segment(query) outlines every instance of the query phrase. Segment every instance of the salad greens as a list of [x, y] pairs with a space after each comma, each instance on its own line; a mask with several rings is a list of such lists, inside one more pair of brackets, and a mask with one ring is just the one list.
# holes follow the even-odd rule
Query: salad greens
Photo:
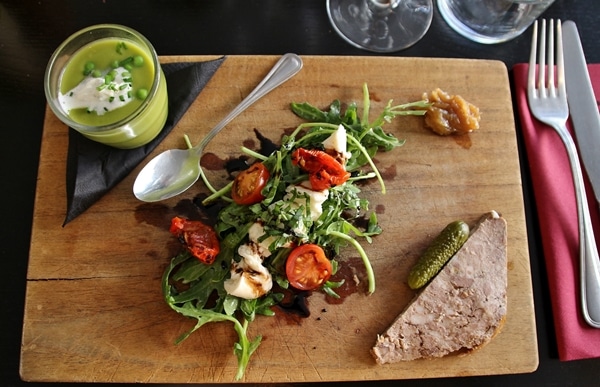
[[[195, 326], [176, 340], [178, 344], [206, 323], [224, 321], [232, 322], [240, 340], [233, 347], [238, 360], [237, 380], [242, 378], [251, 356], [261, 342], [261, 336], [248, 339], [248, 325], [259, 315], [274, 316], [271, 307], [283, 301], [283, 291], [290, 286], [285, 274], [285, 263], [292, 246], [304, 243], [313, 243], [322, 247], [332, 261], [334, 274], [338, 264], [335, 258], [343, 247], [350, 245], [356, 249], [364, 264], [368, 280], [368, 294], [375, 292], [375, 279], [368, 256], [357, 239], [361, 238], [371, 243], [372, 237], [381, 233], [375, 213], [367, 214], [369, 202], [359, 196], [361, 189], [354, 183], [366, 179], [377, 178], [385, 194], [384, 182], [372, 159], [378, 151], [389, 151], [405, 143], [383, 130], [382, 125], [400, 115], [424, 115], [429, 104], [424, 100], [401, 105], [392, 105], [391, 99], [380, 115], [370, 122], [370, 100], [366, 83], [363, 87], [363, 108], [361, 113], [355, 103], [351, 103], [343, 110], [339, 100], [333, 101], [326, 112], [306, 103], [291, 103], [291, 110], [306, 121], [291, 134], [283, 137], [280, 148], [269, 155], [263, 155], [242, 147], [244, 153], [262, 162], [268, 168], [271, 177], [262, 191], [264, 201], [250, 205], [238, 205], [230, 199], [231, 183], [218, 190], [213, 187], [202, 172], [202, 179], [212, 194], [205, 199], [203, 205], [220, 199], [228, 203], [220, 212], [214, 228], [220, 240], [221, 250], [214, 263], [206, 265], [186, 251], [173, 258], [163, 274], [162, 285], [165, 302], [174, 310], [183, 315], [197, 320]], [[295, 191], [290, 199], [286, 188], [306, 180], [307, 174], [291, 162], [291, 153], [298, 148], [321, 148], [323, 141], [338, 129], [340, 124], [346, 129], [347, 150], [351, 155], [344, 168], [352, 175], [346, 183], [329, 189], [329, 194], [322, 206], [323, 213], [315, 220], [311, 219], [308, 195]], [[258, 221], [264, 226], [264, 234], [259, 240], [268, 240], [271, 254], [262, 261], [281, 291], [273, 290], [260, 298], [250, 300], [232, 296], [225, 291], [223, 283], [229, 277], [232, 260], [240, 261], [237, 248], [248, 241], [249, 228]], [[320, 289], [329, 296], [338, 297], [334, 290], [344, 282], [327, 281]], [[307, 205], [298, 205], [294, 199], [304, 194]], [[356, 225], [356, 220], [366, 220], [366, 227], [361, 228]], [[372, 171], [362, 172], [366, 165]]]

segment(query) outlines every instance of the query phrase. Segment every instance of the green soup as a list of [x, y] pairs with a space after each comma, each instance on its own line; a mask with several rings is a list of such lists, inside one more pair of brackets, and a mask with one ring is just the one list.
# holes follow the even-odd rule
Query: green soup
[[[160, 67], [158, 77], [150, 54], [133, 41], [120, 38], [104, 38], [89, 43], [74, 53], [65, 66], [60, 77], [60, 93], [59, 100], [63, 110], [73, 121], [89, 128], [84, 131], [77, 129], [90, 139], [120, 148], [134, 148], [148, 143], [160, 132], [167, 118], [167, 93], [164, 75]], [[111, 129], [99, 128], [112, 125], [118, 123], [123, 124]], [[159, 82], [152, 93], [155, 77]]]
[[166, 122], [168, 111], [168, 101], [166, 81], [154, 49], [149, 41], [138, 32], [127, 27], [113, 24], [101, 24], [85, 28], [69, 36], [53, 53], [48, 63], [44, 77], [44, 91], [50, 108], [62, 122], [91, 140], [118, 148], [129, 149], [145, 145], [158, 135]]
[[[125, 105], [105, 111], [101, 115], [94, 111], [90, 111], [86, 108], [77, 108], [67, 111], [72, 119], [82, 124], [93, 126], [102, 126], [112, 124], [125, 118], [134, 112], [142, 103], [144, 99], [144, 92], [151, 89], [155, 71], [150, 57], [138, 46], [133, 42], [120, 39], [102, 39], [87, 45], [80, 49], [67, 64], [62, 75], [60, 85], [61, 93], [65, 94], [76, 87], [87, 78], [94, 78], [94, 72], [98, 81], [102, 82], [115, 69], [119, 67], [126, 69], [131, 76], [127, 78], [131, 96]], [[94, 97], [89, 95], [81, 97], [88, 99]], [[109, 82], [104, 82], [105, 87], [110, 87]], [[75, 94], [72, 98], [82, 98]]]

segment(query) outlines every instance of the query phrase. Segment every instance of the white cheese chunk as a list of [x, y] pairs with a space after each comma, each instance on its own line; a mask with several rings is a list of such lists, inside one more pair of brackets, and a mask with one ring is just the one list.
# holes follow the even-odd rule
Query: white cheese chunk
[[[294, 202], [297, 207], [303, 206], [308, 207], [309, 210], [311, 219], [315, 221], [320, 217], [323, 212], [322, 205], [327, 199], [330, 192], [326, 189], [322, 191], [315, 191], [304, 187], [300, 185], [291, 185], [286, 188], [287, 193], [283, 199], [286, 200], [291, 200], [294, 196], [294, 191], [296, 192]], [[308, 195], [308, 206], [307, 205], [307, 199], [303, 194]]]
[[224, 287], [226, 292], [231, 295], [246, 299], [253, 299], [261, 297], [271, 290], [273, 284], [272, 277], [267, 268], [262, 265], [262, 260], [255, 247], [255, 244], [244, 244], [239, 246], [238, 254], [243, 258], [238, 262], [233, 261], [231, 267], [231, 277], [224, 282]]
[[270, 256], [272, 254], [268, 247], [277, 239], [273, 236], [270, 236], [261, 241], [260, 239], [265, 233], [263, 225], [259, 222], [255, 222], [249, 229], [249, 238], [250, 242], [255, 244], [257, 251], [260, 256], [265, 258]]
[[345, 161], [351, 157], [351, 153], [347, 152], [347, 142], [346, 131], [344, 126], [340, 124], [336, 130], [326, 139], [322, 143], [325, 149], [333, 150], [334, 151], [341, 155], [341, 156]]

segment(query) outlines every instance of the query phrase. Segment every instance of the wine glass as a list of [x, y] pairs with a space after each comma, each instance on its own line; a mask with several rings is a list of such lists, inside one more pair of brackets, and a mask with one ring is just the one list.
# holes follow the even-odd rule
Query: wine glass
[[411, 46], [421, 39], [429, 28], [432, 20], [433, 10], [432, 0], [327, 0], [327, 10], [329, 18], [336, 32], [349, 43], [361, 49], [376, 52], [392, 52], [401, 50]]

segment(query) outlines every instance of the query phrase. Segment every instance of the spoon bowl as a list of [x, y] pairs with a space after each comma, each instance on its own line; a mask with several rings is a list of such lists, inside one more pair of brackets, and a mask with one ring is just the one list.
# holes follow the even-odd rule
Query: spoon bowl
[[156, 156], [140, 171], [133, 185], [133, 192], [136, 198], [145, 202], [154, 202], [164, 200], [179, 195], [191, 187], [199, 178], [201, 173], [200, 158], [206, 146], [212, 138], [232, 120], [256, 101], [289, 79], [301, 70], [303, 64], [301, 58], [295, 54], [287, 54], [283, 55], [267, 75], [246, 98], [209, 132], [198, 145], [185, 150], [179, 149], [168, 150]]
[[164, 200], [177, 195], [187, 190], [199, 179], [200, 173], [200, 167], [199, 160], [196, 155], [195, 148], [188, 149], [175, 149], [167, 150], [151, 160], [140, 173], [133, 186], [134, 195], [139, 199], [146, 202], [154, 202]]

